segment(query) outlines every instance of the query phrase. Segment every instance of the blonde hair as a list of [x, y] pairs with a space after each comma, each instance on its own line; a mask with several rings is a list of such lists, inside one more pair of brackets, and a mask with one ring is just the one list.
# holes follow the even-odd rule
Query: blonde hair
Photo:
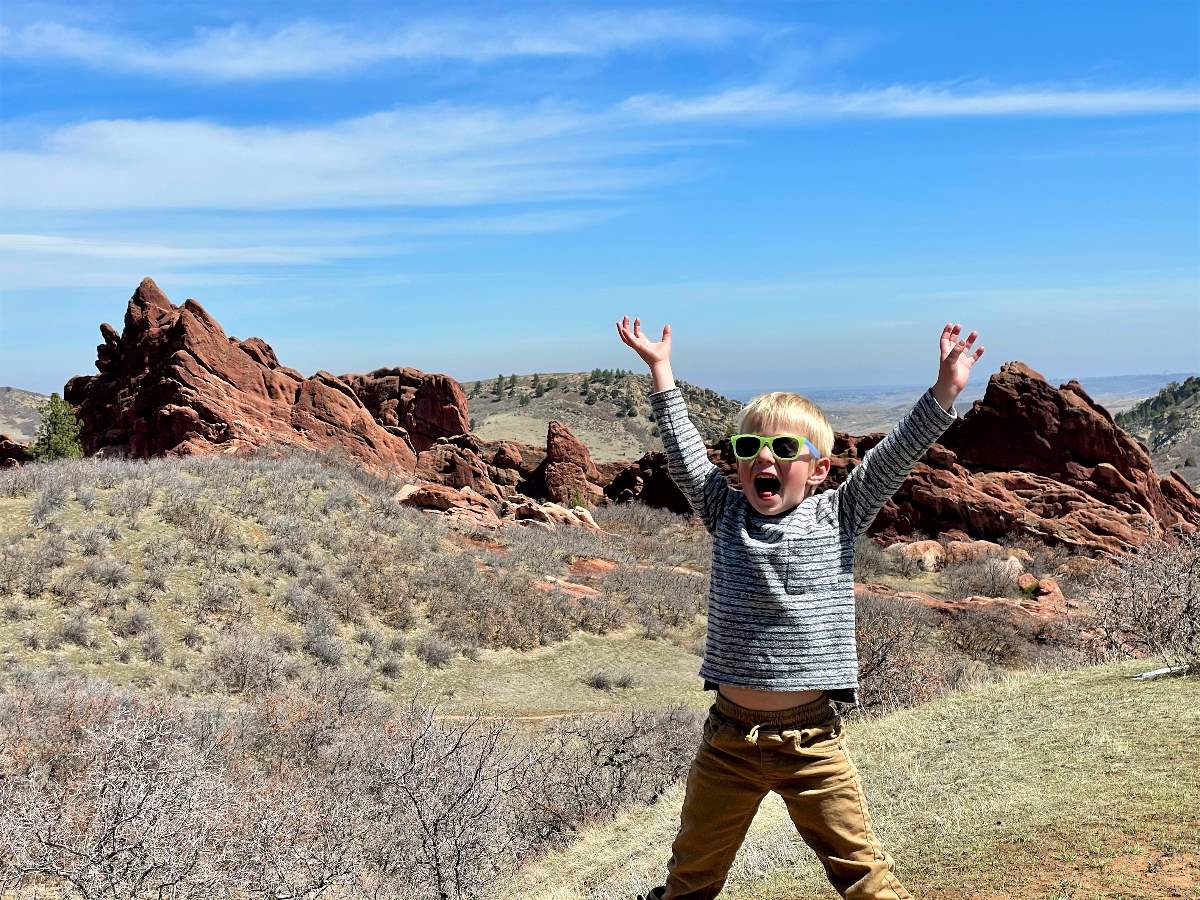
[[800, 395], [790, 392], [776, 391], [756, 396], [737, 415], [736, 433], [757, 432], [767, 423], [772, 423], [781, 431], [793, 432], [808, 438], [816, 446], [822, 457], [831, 456], [834, 440], [833, 428], [824, 413], [815, 403]]

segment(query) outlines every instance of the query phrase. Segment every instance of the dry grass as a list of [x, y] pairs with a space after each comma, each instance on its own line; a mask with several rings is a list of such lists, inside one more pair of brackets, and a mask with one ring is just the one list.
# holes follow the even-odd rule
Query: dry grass
[[[1200, 804], [1200, 685], [1195, 678], [1133, 683], [1127, 676], [1152, 667], [1145, 662], [1099, 666], [1063, 673], [1015, 675], [911, 709], [852, 726], [848, 741], [867, 788], [874, 824], [897, 861], [899, 873], [915, 896], [947, 900], [971, 897], [1077, 899], [1193, 896], [1197, 893], [1168, 894], [1181, 869], [1196, 883], [1200, 864], [1193, 851]], [[532, 867], [504, 896], [532, 900], [625, 900], [661, 881], [677, 823], [682, 790], [678, 787], [654, 807], [628, 813], [615, 823], [588, 833], [577, 845]], [[731, 900], [812, 900], [835, 897], [813, 855], [799, 840], [779, 799], [772, 794], [762, 806], [721, 897]], [[1133, 851], [1150, 861], [1140, 869], [1127, 863]], [[1162, 872], [1163, 893], [1153, 893], [1156, 870]]]

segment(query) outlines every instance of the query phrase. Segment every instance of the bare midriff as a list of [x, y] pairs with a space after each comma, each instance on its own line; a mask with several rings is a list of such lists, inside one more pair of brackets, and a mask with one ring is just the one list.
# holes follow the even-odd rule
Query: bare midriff
[[795, 691], [768, 691], [721, 683], [719, 687], [720, 693], [735, 704], [751, 709], [767, 711], [776, 711], [810, 703], [823, 697], [826, 692], [819, 690]]

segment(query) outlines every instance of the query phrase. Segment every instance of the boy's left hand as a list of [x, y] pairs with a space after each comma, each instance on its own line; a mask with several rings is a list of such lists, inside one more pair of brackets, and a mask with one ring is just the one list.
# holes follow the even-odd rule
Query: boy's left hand
[[971, 347], [977, 336], [977, 332], [971, 331], [965, 341], [959, 339], [962, 325], [946, 323], [940, 338], [940, 367], [937, 381], [933, 388], [935, 396], [944, 408], [949, 410], [958, 394], [964, 389], [968, 381], [971, 368], [984, 352], [984, 346], [979, 346], [972, 354]]

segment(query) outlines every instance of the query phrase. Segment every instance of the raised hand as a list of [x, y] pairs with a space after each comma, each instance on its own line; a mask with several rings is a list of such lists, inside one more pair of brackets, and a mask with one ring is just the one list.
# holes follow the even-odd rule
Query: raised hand
[[652, 366], [656, 363], [669, 361], [671, 349], [671, 340], [670, 325], [664, 325], [661, 341], [653, 342], [642, 333], [640, 326], [640, 318], [635, 318], [631, 329], [629, 325], [629, 319], [626, 315], [622, 321], [616, 323], [618, 334], [623, 342], [634, 349], [647, 364]]
[[964, 389], [968, 381], [971, 368], [984, 353], [984, 346], [979, 346], [972, 354], [971, 347], [977, 336], [977, 332], [971, 331], [965, 340], [959, 340], [961, 325], [946, 323], [940, 337], [940, 366], [935, 392], [939, 387], [942, 393], [952, 395], [950, 400]]

